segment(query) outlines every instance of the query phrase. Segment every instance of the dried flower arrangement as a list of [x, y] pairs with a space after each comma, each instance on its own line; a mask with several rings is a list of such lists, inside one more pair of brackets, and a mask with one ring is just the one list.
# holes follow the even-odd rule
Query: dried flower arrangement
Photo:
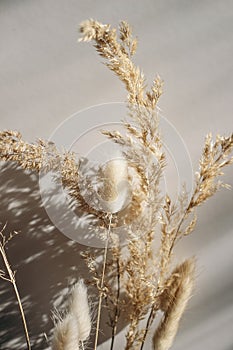
[[[153, 336], [153, 350], [167, 350], [172, 346], [182, 314], [192, 293], [195, 276], [195, 260], [191, 257], [172, 269], [172, 258], [174, 246], [182, 237], [190, 234], [194, 229], [197, 221], [196, 208], [216, 193], [219, 188], [228, 186], [219, 180], [224, 167], [233, 163], [233, 134], [228, 137], [217, 136], [215, 141], [210, 134], [206, 138], [195, 180], [193, 192], [190, 196], [183, 190], [174, 204], [168, 195], [163, 196], [160, 191], [160, 181], [166, 162], [159, 127], [157, 103], [162, 91], [162, 82], [159, 76], [155, 79], [150, 90], [147, 90], [144, 76], [141, 70], [133, 64], [132, 57], [137, 49], [137, 40], [133, 38], [130, 26], [125, 21], [119, 24], [119, 38], [115, 29], [93, 20], [87, 20], [80, 25], [81, 41], [93, 41], [97, 51], [105, 60], [105, 65], [116, 74], [124, 84], [128, 93], [127, 101], [128, 117], [124, 122], [125, 134], [118, 131], [103, 131], [104, 135], [121, 147], [123, 156], [127, 163], [127, 169], [120, 171], [130, 184], [131, 192], [131, 200], [125, 208], [116, 212], [111, 211], [111, 203], [117, 194], [116, 164], [111, 163], [106, 167], [99, 169], [100, 183], [98, 193], [109, 206], [103, 210], [98, 210], [87, 203], [79, 188], [79, 181], [81, 163], [77, 163], [72, 152], [60, 153], [54, 145], [51, 153], [51, 144], [40, 140], [35, 144], [30, 144], [24, 141], [19, 132], [5, 131], [0, 133], [0, 160], [13, 161], [25, 169], [46, 173], [52, 170], [60, 175], [63, 184], [81, 212], [92, 217], [96, 227], [100, 229], [104, 245], [100, 262], [90, 248], [82, 253], [91, 274], [91, 282], [98, 290], [98, 304], [96, 321], [92, 323], [91, 310], [88, 299], [86, 287], [82, 279], [75, 285], [71, 294], [69, 307], [66, 316], [57, 320], [51, 347], [56, 350], [85, 349], [85, 344], [94, 326], [95, 332], [93, 349], [97, 349], [100, 327], [100, 321], [103, 304], [108, 311], [110, 328], [112, 335], [110, 350], [114, 348], [120, 318], [127, 317], [127, 322], [125, 350], [144, 348], [146, 338], [153, 327], [153, 322], [158, 312], [162, 312], [163, 316]], [[15, 278], [7, 259], [4, 247], [7, 242], [2, 232], [2, 242], [0, 248], [10, 280], [13, 284], [17, 294]], [[123, 225], [126, 243], [122, 246], [114, 229]], [[155, 253], [152, 246], [155, 234], [159, 229], [161, 234], [159, 251]], [[23, 309], [19, 298], [25, 327], [25, 332], [29, 350], [30, 344]], [[0, 278], [7, 278], [1, 270]]]

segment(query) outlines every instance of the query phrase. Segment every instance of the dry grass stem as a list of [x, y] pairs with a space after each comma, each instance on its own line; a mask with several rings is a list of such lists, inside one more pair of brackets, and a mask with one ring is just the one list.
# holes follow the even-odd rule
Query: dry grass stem
[[0, 278], [9, 282], [13, 285], [14, 290], [16, 298], [19, 308], [22, 321], [28, 350], [31, 350], [31, 347], [29, 335], [26, 319], [21, 300], [17, 285], [14, 271], [12, 271], [7, 255], [5, 249], [6, 245], [17, 233], [18, 232], [14, 232], [14, 234], [10, 234], [9, 238], [6, 238], [3, 232], [4, 228], [0, 232], [0, 253], [3, 259], [3, 260], [8, 276], [4, 271], [0, 270]]
[[101, 279], [99, 290], [98, 310], [97, 313], [96, 329], [94, 346], [94, 350], [96, 350], [97, 349], [99, 333], [100, 322], [101, 312], [103, 297], [105, 293], [104, 286], [105, 278], [105, 274], [107, 259], [108, 246], [109, 244], [111, 229], [111, 222], [112, 216], [111, 214], [107, 216], [108, 220], [107, 235], [106, 239], [105, 244], [103, 259], [103, 263]]

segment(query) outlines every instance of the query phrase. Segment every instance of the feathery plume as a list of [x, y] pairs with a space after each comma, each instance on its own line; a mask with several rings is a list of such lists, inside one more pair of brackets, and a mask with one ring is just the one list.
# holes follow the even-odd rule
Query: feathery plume
[[54, 331], [54, 335], [52, 343], [52, 350], [78, 350], [80, 349], [79, 344], [79, 329], [77, 325], [77, 319], [72, 314], [68, 314], [65, 318], [57, 323]]
[[109, 161], [105, 166], [101, 168], [99, 172], [100, 172], [99, 176], [102, 183], [98, 192], [100, 197], [101, 207], [107, 212], [115, 213], [121, 211], [126, 201], [129, 194], [127, 163], [125, 159], [114, 159]]
[[164, 316], [160, 324], [157, 329], [153, 338], [154, 350], [168, 350], [172, 346], [175, 336], [177, 332], [180, 320], [192, 293], [194, 281], [195, 266], [194, 259], [188, 259], [176, 268], [173, 272], [171, 276], [170, 282], [170, 287], [165, 290], [164, 295], [164, 300], [161, 305], [165, 311]]
[[79, 331], [79, 337], [80, 341], [84, 341], [89, 337], [91, 329], [91, 318], [89, 304], [88, 300], [87, 289], [82, 279], [73, 287], [72, 293], [70, 299], [69, 314], [75, 317], [76, 317]]
[[69, 301], [69, 309], [67, 314], [64, 319], [58, 321], [55, 327], [52, 345], [52, 350], [70, 350], [79, 349], [79, 345], [83, 343], [89, 337], [91, 329], [91, 319], [86, 286], [84, 284], [83, 280], [79, 280], [73, 288]]
[[154, 109], [158, 100], [162, 93], [162, 82], [159, 76], [155, 78], [149, 91], [145, 91], [146, 84], [143, 72], [136, 66], [134, 64], [131, 59], [137, 48], [137, 40], [132, 38], [131, 28], [126, 22], [122, 21], [120, 25], [120, 36], [118, 41], [117, 38], [116, 30], [107, 24], [103, 24], [97, 21], [92, 19], [84, 21], [80, 25], [80, 32], [83, 34], [79, 41], [88, 42], [92, 40], [96, 42], [95, 46], [99, 55], [106, 59], [106, 66], [116, 74], [125, 85], [128, 92], [128, 101], [133, 104], [137, 104], [150, 109]]

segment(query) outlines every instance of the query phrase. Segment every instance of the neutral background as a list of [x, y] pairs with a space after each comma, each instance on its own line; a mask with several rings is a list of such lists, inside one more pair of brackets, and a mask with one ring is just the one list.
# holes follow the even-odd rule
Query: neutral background
[[[187, 146], [195, 169], [198, 164], [198, 160], [205, 135], [210, 131], [227, 135], [232, 132], [233, 124], [232, 96], [233, 92], [233, 2], [224, 0], [184, 1], [178, 0], [168, 1], [150, 0], [140, 1], [28, 0], [14, 1], [0, 0], [0, 129], [20, 130], [26, 140], [33, 141], [39, 137], [46, 139], [61, 122], [79, 110], [96, 104], [125, 100], [125, 92], [120, 82], [101, 63], [91, 45], [77, 44], [77, 29], [80, 22], [90, 17], [115, 26], [123, 19], [130, 23], [139, 39], [139, 45], [135, 60], [142, 67], [149, 83], [158, 72], [165, 82], [163, 95], [160, 101], [160, 107], [165, 115], [177, 129]], [[79, 247], [74, 245], [51, 224], [41, 204], [36, 175], [30, 176], [10, 165], [2, 165], [0, 192], [1, 201], [0, 222], [8, 222], [7, 230], [20, 230], [21, 234], [13, 240], [8, 250], [12, 265], [18, 270], [17, 275], [33, 341], [33, 349], [47, 349], [47, 344], [42, 332], [49, 333], [52, 326], [50, 309], [63, 303], [59, 294], [84, 271], [78, 257]], [[198, 262], [198, 277], [194, 296], [184, 317], [173, 350], [190, 349], [232, 350], [233, 346], [233, 282], [232, 278], [233, 260], [233, 214], [233, 193], [224, 189], [199, 210], [199, 220], [196, 231], [176, 249], [176, 261], [195, 254]], [[14, 296], [8, 284], [0, 281], [0, 349], [22, 349], [19, 343], [23, 338], [19, 325], [17, 309], [14, 304]], [[226, 182], [233, 184], [232, 169], [226, 169]], [[106, 343], [100, 349], [107, 349]], [[120, 335], [120, 343], [124, 338]], [[152, 348], [147, 344], [146, 349]]]

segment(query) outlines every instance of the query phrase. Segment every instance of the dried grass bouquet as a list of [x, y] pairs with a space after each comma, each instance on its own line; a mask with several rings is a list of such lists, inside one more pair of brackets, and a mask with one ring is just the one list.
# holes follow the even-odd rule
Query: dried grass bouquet
[[[96, 49], [106, 65], [124, 84], [128, 94], [127, 99], [128, 116], [124, 120], [124, 132], [103, 130], [104, 135], [119, 146], [126, 163], [114, 162], [99, 168], [95, 175], [98, 185], [98, 197], [93, 190], [93, 201], [100, 197], [106, 205], [102, 210], [88, 204], [80, 190], [79, 183], [80, 175], [85, 179], [90, 192], [92, 181], [83, 174], [82, 161], [76, 162], [73, 152], [60, 153], [54, 145], [52, 153], [50, 143], [40, 140], [33, 145], [24, 141], [20, 133], [15, 131], [4, 131], [0, 133], [0, 159], [4, 161], [13, 161], [25, 169], [45, 173], [52, 171], [60, 175], [63, 186], [69, 194], [78, 211], [92, 220], [96, 229], [96, 235], [100, 235], [105, 247], [96, 253], [91, 249], [87, 249], [81, 253], [86, 262], [90, 272], [89, 284], [93, 285], [98, 293], [98, 301], [93, 320], [93, 311], [87, 293], [87, 281], [79, 280], [72, 291], [67, 312], [64, 317], [58, 317], [55, 327], [52, 342], [53, 350], [97, 349], [100, 330], [100, 322], [103, 309], [109, 314], [107, 326], [111, 332], [110, 350], [117, 349], [115, 339], [121, 322], [125, 323], [125, 350], [143, 350], [149, 332], [153, 334], [152, 350], [167, 350], [172, 346], [180, 320], [188, 301], [192, 294], [195, 276], [195, 259], [191, 257], [174, 267], [172, 261], [174, 247], [181, 238], [188, 235], [194, 230], [197, 221], [196, 208], [215, 194], [218, 189], [228, 186], [219, 180], [223, 173], [223, 168], [233, 163], [233, 134], [227, 137], [217, 136], [215, 140], [210, 134], [206, 137], [192, 193], [187, 193], [183, 187], [176, 203], [172, 201], [168, 194], [163, 195], [160, 190], [161, 179], [166, 163], [166, 159], [161, 138], [157, 103], [162, 92], [162, 82], [159, 77], [155, 78], [150, 89], [147, 89], [145, 78], [141, 70], [134, 64], [132, 59], [137, 47], [137, 40], [133, 38], [130, 26], [122, 21], [119, 27], [119, 33], [109, 25], [105, 25], [93, 20], [87, 20], [80, 25], [81, 41], [86, 42], [93, 41]], [[130, 202], [121, 210], [113, 211], [111, 205], [117, 196], [119, 177], [125, 178], [130, 185]], [[17, 296], [19, 296], [14, 275], [11, 270], [4, 248], [7, 242], [3, 232], [0, 247], [7, 271], [1, 271], [1, 276], [13, 283]], [[121, 244], [119, 236], [114, 229], [118, 227], [124, 227], [124, 244]], [[23, 317], [28, 346], [30, 350], [30, 342], [20, 298], [18, 298]], [[154, 250], [153, 244], [155, 235], [160, 235], [160, 245], [158, 251]], [[156, 316], [163, 314], [156, 330], [153, 322]], [[88, 340], [92, 332], [93, 343]]]

